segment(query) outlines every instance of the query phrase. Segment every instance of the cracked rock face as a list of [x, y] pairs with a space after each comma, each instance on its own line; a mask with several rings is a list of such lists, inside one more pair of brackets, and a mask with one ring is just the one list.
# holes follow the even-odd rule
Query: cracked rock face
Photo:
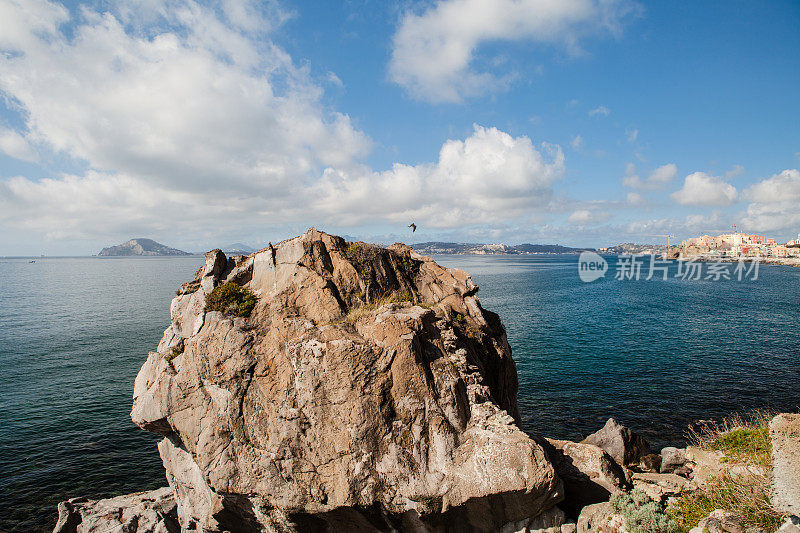
[[[156, 352], [151, 352], [136, 378], [132, 419], [142, 428], [165, 436], [159, 448], [177, 504], [182, 528], [208, 531], [309, 530], [399, 530], [404, 531], [491, 530], [541, 514], [563, 498], [560, 482], [542, 447], [518, 429], [516, 368], [499, 317], [481, 308], [472, 279], [463, 271], [447, 269], [401, 245], [380, 248], [312, 231], [246, 257], [227, 258], [219, 251], [210, 252], [194, 280], [184, 284], [170, 307], [172, 320]], [[247, 319], [204, 311], [205, 297], [215, 286], [232, 281], [251, 289], [258, 302]]]

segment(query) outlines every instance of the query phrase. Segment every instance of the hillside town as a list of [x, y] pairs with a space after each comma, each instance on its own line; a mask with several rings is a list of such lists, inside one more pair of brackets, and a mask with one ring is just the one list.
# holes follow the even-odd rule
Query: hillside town
[[684, 240], [672, 254], [687, 257], [711, 257], [732, 258], [753, 257], [783, 259], [790, 258], [800, 258], [800, 233], [797, 238], [786, 243], [778, 243], [772, 238], [768, 238], [762, 235], [739, 232], [734, 225], [734, 232], [723, 234], [717, 236], [705, 235]]

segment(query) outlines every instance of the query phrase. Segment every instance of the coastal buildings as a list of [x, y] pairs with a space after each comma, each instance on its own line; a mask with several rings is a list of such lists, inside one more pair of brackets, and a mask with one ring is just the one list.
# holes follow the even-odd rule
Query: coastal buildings
[[717, 236], [705, 235], [684, 240], [679, 247], [679, 253], [686, 255], [707, 255], [727, 257], [753, 257], [776, 258], [800, 257], [800, 233], [798, 239], [790, 241], [785, 244], [776, 243], [775, 238], [768, 238], [762, 235], [752, 234], [737, 231], [734, 225], [734, 232], [723, 234]]

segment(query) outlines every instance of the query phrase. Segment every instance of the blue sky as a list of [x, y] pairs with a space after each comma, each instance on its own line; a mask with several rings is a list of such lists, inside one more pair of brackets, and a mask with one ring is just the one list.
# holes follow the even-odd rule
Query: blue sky
[[[88, 3], [0, 0], [0, 255], [96, 253], [102, 246], [141, 236], [193, 251], [239, 241], [256, 246], [300, 233], [310, 226], [381, 242], [439, 240], [605, 246], [625, 241], [660, 242], [657, 233], [682, 237], [727, 231], [732, 225], [787, 241], [800, 233], [800, 5], [796, 2], [638, 2], [618, 0], [444, 0], [437, 2], [289, 2], [120, 0]], [[413, 220], [420, 228], [413, 236], [405, 226]]]

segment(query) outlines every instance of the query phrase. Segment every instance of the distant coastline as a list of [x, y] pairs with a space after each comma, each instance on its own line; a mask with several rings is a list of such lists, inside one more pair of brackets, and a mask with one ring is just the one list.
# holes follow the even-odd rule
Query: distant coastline
[[547, 245], [527, 243], [513, 246], [501, 243], [497, 244], [439, 242], [425, 242], [410, 245], [416, 252], [426, 255], [521, 255], [548, 254], [562, 254], [569, 255], [578, 254], [584, 251], [595, 251], [595, 248], [576, 248], [553, 244]]

